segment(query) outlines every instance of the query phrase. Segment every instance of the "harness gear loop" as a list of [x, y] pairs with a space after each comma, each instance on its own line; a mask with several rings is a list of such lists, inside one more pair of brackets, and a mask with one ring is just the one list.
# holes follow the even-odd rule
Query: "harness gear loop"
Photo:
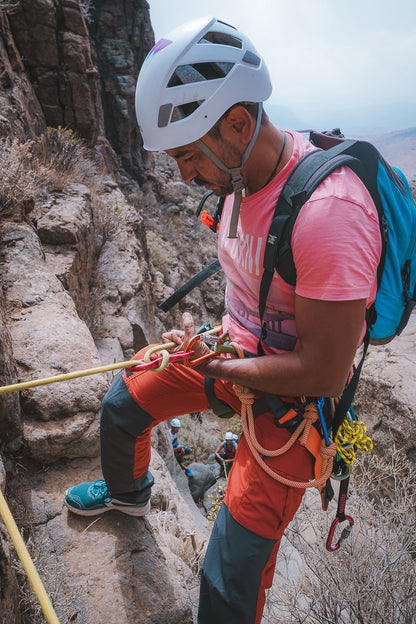
[[318, 415], [315, 404], [310, 403], [305, 410], [305, 417], [298, 426], [287, 442], [280, 449], [266, 449], [259, 444], [255, 434], [253, 410], [254, 396], [253, 392], [248, 388], [234, 384], [233, 389], [235, 393], [240, 400], [242, 405], [242, 411], [241, 415], [244, 434], [250, 449], [257, 462], [260, 466], [270, 477], [279, 482], [290, 487], [304, 489], [313, 487], [322, 488], [330, 476], [332, 471], [333, 459], [336, 453], [336, 445], [333, 443], [326, 447], [324, 440], [321, 440], [319, 454], [322, 464], [320, 471], [320, 475], [316, 478], [306, 482], [298, 481], [287, 479], [274, 471], [264, 462], [262, 456], [271, 457], [280, 456], [289, 450], [297, 440], [305, 446], [309, 436], [313, 422], [317, 421]]

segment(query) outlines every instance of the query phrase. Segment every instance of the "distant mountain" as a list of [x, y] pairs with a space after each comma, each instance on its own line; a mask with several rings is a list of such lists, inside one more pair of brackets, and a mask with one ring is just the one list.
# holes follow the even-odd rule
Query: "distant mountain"
[[370, 136], [366, 139], [373, 143], [382, 154], [392, 165], [396, 166], [403, 171], [408, 178], [416, 180], [416, 127], [376, 136]]
[[[402, 116], [386, 118], [381, 124], [381, 116], [375, 117], [372, 123], [354, 123], [352, 115], [348, 118], [347, 114], [340, 111], [324, 114], [315, 112], [310, 114], [307, 121], [288, 107], [270, 104], [266, 103], [265, 108], [272, 122], [278, 127], [284, 129], [304, 130], [312, 128], [316, 130], [328, 130], [339, 126], [347, 137], [358, 138], [370, 141], [376, 146], [389, 163], [401, 169], [410, 180], [416, 180], [416, 139], [415, 108], [402, 106], [399, 112], [403, 112]], [[403, 124], [409, 119], [409, 127], [403, 129]], [[391, 130], [393, 123], [397, 123], [396, 129]], [[362, 119], [368, 119], [368, 116], [363, 115]]]
[[321, 106], [311, 104], [309, 107], [300, 102], [292, 106], [265, 102], [265, 108], [270, 118], [278, 127], [286, 129], [296, 129], [312, 128], [318, 130], [327, 130], [333, 128], [340, 127], [345, 134], [361, 138], [365, 136], [375, 136], [416, 127], [416, 102], [400, 102], [392, 103], [381, 101], [374, 105], [332, 105], [324, 99]]

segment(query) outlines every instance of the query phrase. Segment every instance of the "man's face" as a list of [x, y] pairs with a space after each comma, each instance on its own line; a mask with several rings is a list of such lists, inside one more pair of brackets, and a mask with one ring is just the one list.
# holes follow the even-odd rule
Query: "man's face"
[[[176, 160], [182, 178], [184, 182], [189, 183], [193, 181], [200, 186], [212, 191], [218, 196], [229, 195], [233, 193], [233, 188], [230, 174], [223, 171], [216, 166], [205, 153], [204, 154], [194, 142], [181, 147], [166, 150], [167, 154]], [[227, 167], [238, 167], [241, 162], [241, 155], [238, 149], [230, 142], [220, 137], [215, 139], [206, 134], [202, 140], [219, 158]]]
[[171, 430], [173, 434], [178, 433], [179, 429], [179, 427], [171, 427]]

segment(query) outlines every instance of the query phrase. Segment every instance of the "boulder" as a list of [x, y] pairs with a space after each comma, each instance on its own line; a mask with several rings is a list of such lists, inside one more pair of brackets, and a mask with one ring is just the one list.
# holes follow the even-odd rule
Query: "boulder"
[[193, 462], [188, 466], [194, 475], [188, 479], [190, 493], [194, 501], [198, 502], [203, 498], [204, 494], [215, 482], [216, 478], [210, 466], [201, 463]]

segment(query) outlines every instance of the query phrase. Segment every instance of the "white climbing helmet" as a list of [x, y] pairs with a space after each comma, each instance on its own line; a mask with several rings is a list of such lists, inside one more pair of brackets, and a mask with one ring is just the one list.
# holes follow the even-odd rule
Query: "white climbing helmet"
[[171, 421], [171, 427], [181, 427], [181, 423], [179, 419], [175, 418], [174, 417]]
[[269, 98], [272, 90], [270, 78], [266, 65], [248, 38], [235, 28], [213, 17], [204, 17], [180, 26], [158, 41], [149, 53], [142, 66], [136, 86], [136, 114], [146, 150], [166, 150], [194, 142], [206, 134], [231, 106], [240, 102], [262, 102]]
[[229, 432], [229, 431], [225, 433], [225, 438], [226, 442], [228, 440], [233, 440], [234, 438], [232, 432]]

